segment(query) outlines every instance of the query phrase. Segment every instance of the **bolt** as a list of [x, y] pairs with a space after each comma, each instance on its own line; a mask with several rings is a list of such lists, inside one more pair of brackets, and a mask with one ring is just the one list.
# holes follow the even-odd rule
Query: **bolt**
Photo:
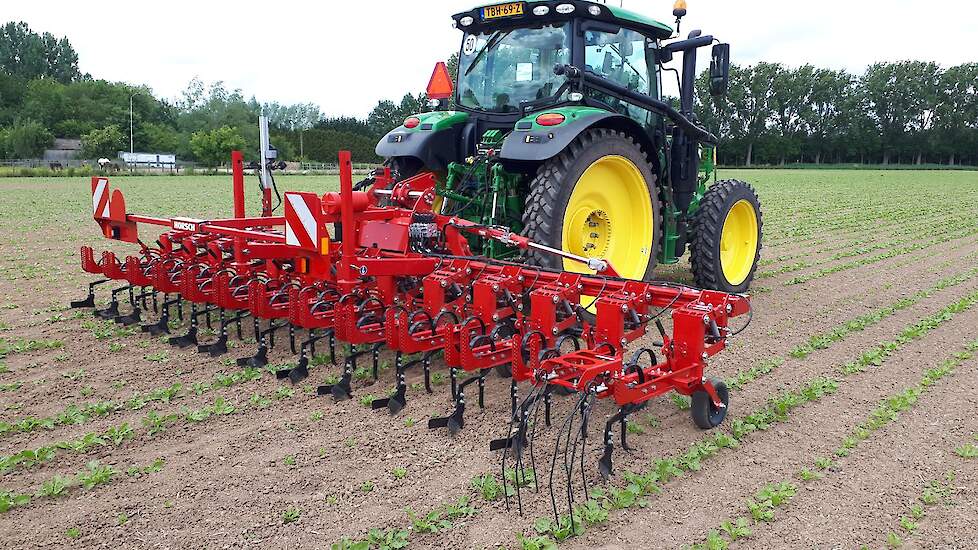
[[710, 319], [708, 315], [704, 315], [703, 317], [703, 321], [705, 325], [709, 325], [710, 323]]
[[494, 313], [492, 316], [493, 321], [498, 321], [499, 319], [499, 315]]
[[590, 237], [593, 238], [598, 238], [599, 236], [599, 234], [595, 232], [591, 232], [593, 233], [590, 233]]
[[499, 290], [499, 286], [498, 284], [494, 284], [492, 287], [492, 289], [494, 292], [498, 292]]
[[558, 334], [558, 330], [556, 326], [555, 325], [552, 329], [552, 334], [556, 336]]
[[727, 314], [730, 314], [732, 311], [732, 306], [731, 304], [727, 304], [726, 306], [726, 310]]
[[702, 358], [702, 359], [706, 360], [709, 356], [708, 355], [706, 352], [703, 352], [701, 356]]
[[552, 300], [556, 305], [559, 301], [559, 297], [556, 295], [554, 295]]
[[628, 311], [628, 307], [627, 304], [622, 303], [621, 308], [622, 312], [626, 312]]

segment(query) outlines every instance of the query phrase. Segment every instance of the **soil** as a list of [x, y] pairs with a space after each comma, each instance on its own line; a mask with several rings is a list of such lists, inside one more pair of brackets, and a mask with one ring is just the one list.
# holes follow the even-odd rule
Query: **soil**
[[[59, 415], [67, 407], [109, 400], [125, 402], [134, 395], [181, 383], [180, 396], [169, 403], [154, 401], [135, 411], [127, 407], [80, 424], [0, 435], [0, 456], [71, 440], [128, 423], [136, 433], [131, 440], [78, 453], [62, 451], [45, 463], [0, 474], [0, 491], [32, 494], [55, 475], [73, 477], [94, 459], [117, 470], [111, 482], [91, 489], [73, 488], [59, 498], [39, 498], [0, 515], [0, 538], [5, 548], [327, 547], [344, 537], [363, 538], [370, 529], [407, 529], [411, 524], [406, 508], [419, 515], [467, 496], [478, 512], [435, 534], [410, 534], [411, 548], [519, 548], [517, 534], [532, 535], [535, 518], [552, 516], [548, 474], [557, 428], [574, 406], [573, 398], [556, 398], [551, 429], [541, 427], [534, 447], [542, 491], [521, 490], [523, 514], [501, 501], [486, 502], [469, 485], [473, 477], [491, 472], [500, 477], [500, 453], [488, 450], [488, 441], [506, 433], [510, 382], [493, 374], [487, 379], [484, 410], [477, 407], [473, 385], [464, 430], [452, 439], [444, 430], [428, 430], [427, 419], [452, 412], [446, 375], [430, 395], [417, 388], [408, 389], [408, 407], [394, 418], [359, 403], [364, 395], [384, 396], [393, 385], [393, 371], [354, 384], [354, 400], [338, 403], [315, 395], [315, 386], [339, 371], [335, 365], [313, 366], [309, 380], [294, 387], [264, 371], [260, 379], [194, 393], [193, 384], [214, 382], [215, 373], [234, 374], [241, 369], [138, 333], [98, 338], [89, 312], [63, 311], [66, 302], [81, 296], [90, 277], [77, 269], [77, 245], [93, 240], [94, 232], [83, 215], [64, 215], [41, 223], [30, 255], [49, 259], [42, 271], [29, 277], [14, 277], [34, 261], [14, 239], [0, 239], [0, 339], [59, 340], [63, 347], [7, 355], [0, 383], [21, 385], [0, 393], [0, 422]], [[900, 532], [908, 548], [973, 548], [978, 537], [978, 463], [953, 454], [978, 433], [974, 412], [978, 391], [978, 363], [971, 358], [890, 425], [876, 433], [819, 479], [803, 485], [796, 496], [737, 548], [885, 547], [888, 531]], [[819, 456], [827, 456], [880, 400], [916, 382], [924, 372], [977, 337], [977, 306], [954, 316], [877, 367], [843, 378], [837, 392], [798, 408], [784, 421], [705, 462], [702, 470], [671, 481], [643, 507], [611, 512], [608, 522], [560, 544], [569, 548], [682, 548], [701, 540], [723, 520], [743, 514], [743, 502], [766, 483], [789, 479]], [[789, 285], [790, 278], [825, 267], [874, 256], [883, 250], [760, 279], [751, 325], [711, 362], [710, 375], [725, 378], [768, 359], [785, 359], [779, 367], [733, 392], [727, 424], [763, 406], [771, 396], [822, 375], [837, 375], [839, 367], [918, 320], [978, 289], [978, 276], [939, 291], [803, 359], [788, 358], [788, 351], [808, 338], [978, 266], [978, 239], [972, 236], [936, 242], [929, 248]], [[630, 454], [616, 447], [611, 485], [622, 486], [624, 472], [645, 469], [655, 458], [677, 456], [704, 435], [668, 397], [656, 400], [634, 417], [645, 433], [629, 435]], [[819, 229], [814, 236], [765, 248], [765, 258], [808, 251], [815, 262], [832, 255], [815, 253], [834, 238], [891, 240], [891, 223], [851, 235], [843, 229]], [[928, 481], [940, 479], [954, 469], [952, 504], [930, 507], [912, 535], [900, 531], [899, 520]], [[614, 408], [599, 402], [586, 447], [585, 475], [590, 486], [597, 486], [600, 431]], [[799, 192], [780, 196], [765, 212], [765, 227], [786, 236], [792, 225], [778, 213], [798, 210]], [[213, 404], [220, 396], [237, 411], [195, 423], [182, 420], [184, 414]], [[144, 421], [150, 411], [181, 416], [161, 433], [149, 436]], [[295, 361], [281, 333], [270, 356], [273, 365]], [[663, 278], [689, 279], [684, 263], [659, 270]], [[230, 359], [253, 353], [255, 344], [235, 341]], [[162, 457], [162, 469], [128, 475], [130, 467], [146, 468]], [[72, 195], [66, 207], [84, 211], [86, 197]], [[297, 522], [284, 523], [282, 514], [293, 507], [301, 511]], [[799, 258], [765, 265], [772, 271]], [[408, 384], [420, 383], [420, 372], [410, 372]]]

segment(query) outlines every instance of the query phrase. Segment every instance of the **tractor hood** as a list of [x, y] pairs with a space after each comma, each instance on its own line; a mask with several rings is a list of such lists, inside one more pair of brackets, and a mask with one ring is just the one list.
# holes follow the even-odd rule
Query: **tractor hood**
[[559, 22], [574, 18], [588, 19], [623, 25], [659, 39], [669, 38], [674, 31], [670, 26], [623, 8], [579, 0], [568, 1], [537, 1], [505, 2], [482, 5], [467, 11], [453, 15], [454, 26], [468, 33], [476, 33], [509, 27], [525, 27], [539, 24]]

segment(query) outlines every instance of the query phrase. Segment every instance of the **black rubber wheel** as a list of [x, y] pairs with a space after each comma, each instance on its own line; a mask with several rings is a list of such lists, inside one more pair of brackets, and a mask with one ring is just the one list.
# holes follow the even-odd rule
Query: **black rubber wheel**
[[[697, 287], [739, 293], [747, 291], [755, 274], [762, 246], [762, 211], [757, 195], [749, 184], [736, 180], [721, 180], [707, 189], [695, 213], [691, 230], [690, 259], [693, 274]], [[728, 252], [731, 264], [725, 268], [721, 253], [721, 245], [725, 243], [722, 238], [729, 215], [734, 236], [740, 228], [739, 238], [730, 237], [732, 251]], [[752, 247], [750, 241], [751, 235], [757, 238]], [[751, 223], [756, 223], [756, 236], [752, 227]], [[733, 272], [733, 277], [728, 278], [727, 272]]]
[[[644, 180], [652, 203], [652, 222], [653, 236], [647, 269], [634, 279], [651, 279], [661, 242], [662, 226], [662, 213], [655, 175], [648, 157], [638, 142], [626, 134], [608, 129], [597, 128], [584, 131], [559, 154], [543, 163], [531, 183], [523, 214], [524, 229], [522, 234], [535, 242], [559, 249], [567, 249], [562, 242], [564, 219], [572, 195], [582, 176], [591, 165], [607, 157], [624, 157], [636, 167]], [[530, 264], [553, 269], [563, 269], [563, 260], [558, 256], [530, 249], [527, 253], [527, 259]], [[609, 243], [616, 233], [627, 234], [629, 229], [623, 221], [617, 222], [609, 216], [607, 220], [609, 231]], [[582, 251], [572, 251], [583, 255]]]
[[709, 395], [705, 390], [700, 390], [693, 393], [691, 397], [691, 415], [694, 422], [700, 429], [711, 429], [721, 424], [727, 415], [729, 396], [728, 388], [722, 380], [716, 379], [710, 379], [724, 407], [716, 407]]
[[421, 160], [413, 157], [394, 157], [387, 159], [386, 163], [395, 174], [396, 181], [401, 181], [414, 176], [421, 172], [424, 166]]

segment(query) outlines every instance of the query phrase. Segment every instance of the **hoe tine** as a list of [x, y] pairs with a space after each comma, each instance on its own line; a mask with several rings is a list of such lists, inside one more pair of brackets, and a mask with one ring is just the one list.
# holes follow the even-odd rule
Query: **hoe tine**
[[90, 293], [87, 297], [81, 300], [75, 300], [70, 302], [70, 308], [89, 308], [95, 306], [95, 300], [94, 293]]
[[123, 325], [128, 326], [137, 323], [141, 321], [141, 311], [139, 307], [134, 307], [133, 311], [128, 315], [123, 316], [116, 318], [116, 322], [121, 322]]
[[296, 366], [288, 370], [287, 376], [291, 383], [295, 384], [303, 380], [308, 377], [308, 366], [309, 360], [306, 351], [306, 344], [304, 343], [300, 349], [300, 356]]
[[298, 365], [294, 368], [289, 370], [288, 374], [288, 378], [293, 385], [297, 384], [308, 377], [308, 370], [305, 365]]
[[264, 368], [268, 363], [267, 356], [268, 349], [264, 339], [264, 337], [261, 341], [257, 351], [255, 355], [250, 357], [240, 358], [236, 359], [236, 364], [240, 367]]
[[416, 360], [406, 363], [402, 363], [402, 356], [401, 352], [397, 352], [395, 356], [396, 382], [397, 382], [396, 391], [391, 397], [374, 400], [371, 405], [374, 410], [387, 407], [391, 415], [395, 415], [406, 407], [406, 388], [405, 371], [409, 368], [422, 362], [420, 360]]
[[191, 326], [186, 335], [168, 338], [169, 343], [180, 348], [185, 348], [193, 345], [197, 345], [197, 326]]
[[84, 308], [95, 307], [95, 301], [94, 290], [95, 286], [108, 282], [111, 279], [102, 279], [88, 284], [88, 294], [83, 300], [70, 301], [70, 308]]
[[141, 329], [145, 332], [147, 332], [153, 336], [158, 336], [170, 332], [169, 325], [169, 318], [168, 309], [164, 303], [163, 313], [160, 318], [156, 323], [141, 325]]
[[227, 346], [228, 336], [222, 333], [215, 342], [208, 344], [198, 345], [198, 352], [203, 353], [209, 353], [212, 357], [216, 357], [225, 353], [229, 350]]
[[330, 392], [335, 402], [338, 402], [344, 400], [352, 399], [351, 374], [344, 374], [339, 383], [332, 386]]
[[96, 317], [107, 320], [115, 317], [119, 314], [118, 305], [117, 301], [114, 300], [110, 303], [109, 307], [101, 310], [97, 310], [93, 313]]
[[352, 398], [352, 388], [351, 386], [352, 374], [356, 367], [356, 362], [357, 358], [362, 352], [357, 351], [355, 346], [351, 346], [349, 354], [344, 363], [344, 371], [340, 381], [335, 384], [329, 385], [322, 385], [317, 388], [317, 395], [323, 396], [330, 395], [334, 398], [334, 403]]

